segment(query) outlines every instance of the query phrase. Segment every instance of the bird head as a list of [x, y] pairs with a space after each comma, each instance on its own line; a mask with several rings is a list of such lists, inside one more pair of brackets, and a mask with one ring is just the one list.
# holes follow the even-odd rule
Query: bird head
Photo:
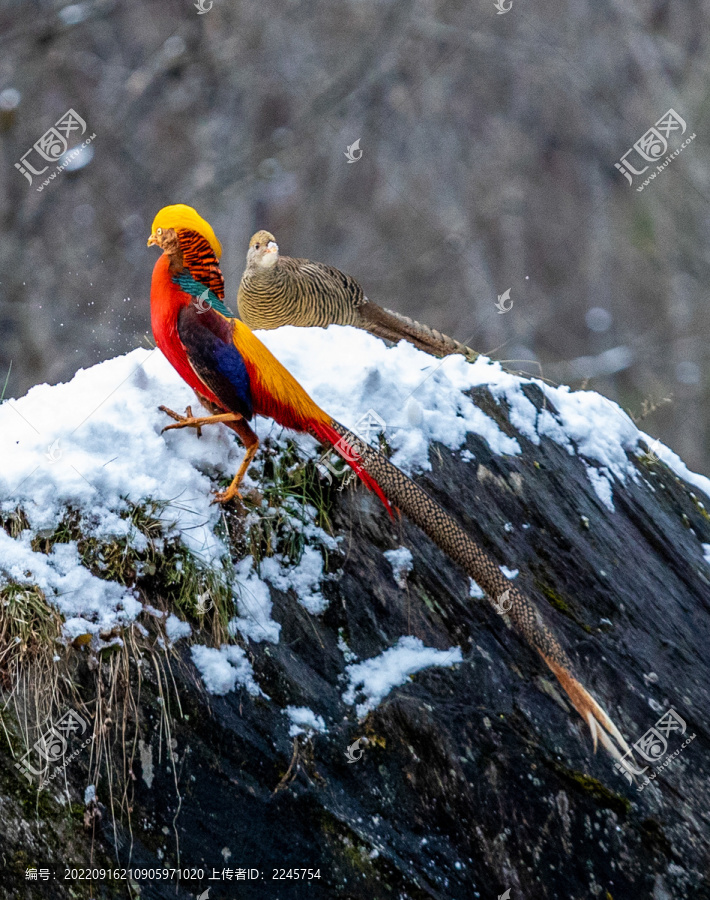
[[265, 230], [261, 230], [254, 234], [250, 241], [247, 256], [247, 267], [264, 270], [272, 269], [278, 260], [278, 246], [272, 234]]
[[150, 236], [147, 243], [148, 246], [157, 246], [161, 248], [165, 254], [175, 259], [180, 253], [180, 245], [177, 233], [174, 228], [167, 228], [157, 227]]
[[218, 260], [222, 253], [221, 245], [209, 223], [198, 214], [195, 209], [182, 203], [162, 208], [154, 219], [152, 226], [152, 232], [148, 240], [148, 246], [156, 245], [172, 256], [175, 251], [175, 243], [179, 244], [178, 236], [181, 231], [196, 231], [208, 241]]

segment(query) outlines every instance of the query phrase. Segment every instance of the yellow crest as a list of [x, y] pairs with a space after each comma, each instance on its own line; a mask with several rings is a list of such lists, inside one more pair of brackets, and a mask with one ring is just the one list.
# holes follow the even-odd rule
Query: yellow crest
[[162, 208], [155, 217], [152, 226], [152, 234], [156, 232], [157, 228], [168, 228], [193, 230], [200, 234], [207, 240], [214, 251], [218, 260], [223, 252], [221, 245], [209, 223], [198, 214], [195, 209], [183, 204], [177, 204]]

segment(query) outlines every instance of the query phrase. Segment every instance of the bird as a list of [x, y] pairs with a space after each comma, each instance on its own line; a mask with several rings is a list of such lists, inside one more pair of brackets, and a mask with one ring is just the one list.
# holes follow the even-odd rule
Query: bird
[[333, 267], [318, 262], [281, 256], [274, 235], [261, 229], [250, 240], [245, 268], [238, 291], [238, 308], [241, 319], [252, 329], [272, 329], [285, 325], [308, 327], [326, 327], [333, 324], [354, 326], [368, 331], [374, 335], [395, 343], [403, 338], [425, 352], [440, 358], [456, 353], [474, 362], [478, 355], [475, 351], [452, 338], [396, 312], [385, 309], [367, 299], [361, 286], [355, 279]]
[[248, 423], [256, 415], [264, 416], [291, 430], [309, 433], [341, 455], [367, 487], [374, 491], [393, 517], [393, 508], [416, 524], [483, 589], [495, 610], [497, 598], [506, 593], [505, 613], [516, 632], [543, 658], [590, 729], [596, 752], [598, 740], [617, 759], [630, 750], [614, 722], [575, 676], [571, 660], [529, 597], [506, 578], [493, 558], [431, 497], [378, 450], [368, 445], [317, 405], [298, 382], [243, 322], [233, 316], [224, 304], [224, 281], [218, 264], [222, 248], [211, 227], [193, 208], [179, 204], [162, 208], [155, 218], [148, 244], [163, 250], [154, 267], [151, 285], [151, 323], [157, 345], [184, 380], [195, 390], [211, 416], [193, 416], [189, 406], [185, 417], [164, 406], [159, 407], [176, 421], [164, 429], [196, 428], [222, 423], [233, 429], [245, 444], [245, 457], [228, 489], [217, 494], [213, 502], [226, 503], [239, 497], [239, 485], [258, 448], [258, 439]]

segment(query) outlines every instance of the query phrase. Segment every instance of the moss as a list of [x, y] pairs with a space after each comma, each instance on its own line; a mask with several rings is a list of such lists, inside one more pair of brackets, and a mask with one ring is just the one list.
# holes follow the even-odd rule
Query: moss
[[562, 596], [547, 584], [536, 578], [535, 585], [545, 597], [553, 608], [565, 615], [573, 621], [581, 628], [588, 633], [592, 633], [593, 629], [587, 624], [581, 621], [569, 604]]
[[552, 767], [564, 780], [572, 784], [589, 796], [601, 807], [611, 809], [619, 815], [625, 816], [631, 811], [631, 803], [628, 799], [606, 787], [602, 782], [584, 773], [570, 769], [553, 760]]
[[710, 522], [710, 514], [702, 502], [698, 499], [696, 495], [690, 492], [690, 496], [699, 513], [706, 521]]
[[73, 803], [69, 807], [69, 814], [74, 824], [83, 826], [84, 820], [84, 808], [81, 804]]
[[537, 582], [536, 583], [543, 594], [554, 608], [566, 615], [572, 618], [574, 618], [572, 611], [566, 601], [558, 593], [548, 586]]

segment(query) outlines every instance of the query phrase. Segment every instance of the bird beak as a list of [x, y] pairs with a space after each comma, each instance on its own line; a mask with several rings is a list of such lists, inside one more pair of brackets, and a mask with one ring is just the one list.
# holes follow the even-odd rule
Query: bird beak
[[156, 235], [152, 233], [148, 239], [147, 244], [148, 248], [149, 247], [153, 245], [158, 245], [158, 240]]
[[266, 251], [264, 252], [278, 252], [278, 247], [277, 243], [273, 241], [269, 241], [266, 247]]

